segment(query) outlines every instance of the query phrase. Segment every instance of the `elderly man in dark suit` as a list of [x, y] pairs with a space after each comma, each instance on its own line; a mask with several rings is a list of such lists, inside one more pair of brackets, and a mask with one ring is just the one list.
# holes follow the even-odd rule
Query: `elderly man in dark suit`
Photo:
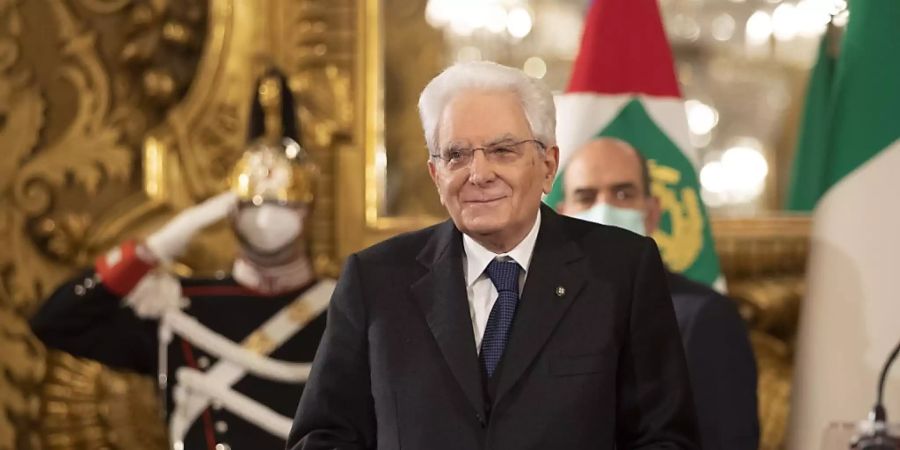
[[[672, 272], [668, 272], [669, 285], [688, 363], [704, 450], [754, 450], [758, 448], [759, 430], [757, 407], [757, 376], [755, 363], [746, 328], [733, 302], [711, 289]], [[594, 222], [621, 227], [642, 235], [649, 235], [658, 227], [661, 211], [658, 199], [651, 195], [651, 180], [646, 159], [628, 143], [614, 138], [597, 138], [575, 151], [564, 173], [564, 199], [559, 208], [561, 212]]]
[[430, 82], [421, 95], [419, 106], [429, 152], [428, 169], [451, 219], [435, 226], [397, 237], [348, 257], [329, 308], [327, 326], [287, 444], [292, 449], [631, 449], [697, 449], [699, 441], [688, 375], [663, 266], [654, 241], [620, 229], [562, 217], [540, 203], [542, 194], [549, 191], [557, 169], [558, 151], [555, 141], [555, 112], [551, 93], [539, 82], [514, 69], [486, 62], [453, 65]]

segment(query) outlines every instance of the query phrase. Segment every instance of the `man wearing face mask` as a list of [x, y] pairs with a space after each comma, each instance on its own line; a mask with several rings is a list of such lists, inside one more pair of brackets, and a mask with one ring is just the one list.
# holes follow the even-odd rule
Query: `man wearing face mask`
[[[759, 432], [756, 390], [757, 384], [755, 363], [746, 328], [733, 302], [709, 288], [668, 270], [668, 281], [687, 359], [704, 450], [749, 450], [758, 448]], [[564, 172], [564, 200], [557, 206], [560, 212], [583, 220], [620, 227], [641, 235], [649, 236], [658, 226], [661, 214], [660, 201], [650, 193], [651, 180], [646, 160], [635, 148], [623, 141], [611, 138], [600, 138], [587, 143], [573, 155]]]
[[[299, 143], [293, 102], [284, 77], [275, 70], [267, 72], [256, 87], [252, 109], [248, 148], [235, 166], [230, 181], [230, 190], [184, 211], [141, 242], [127, 242], [98, 258], [95, 267], [57, 290], [31, 320], [36, 335], [49, 346], [117, 368], [157, 376], [167, 414], [171, 446], [175, 449], [284, 448], [287, 431], [325, 325], [325, 311], [335, 282], [316, 279], [304, 239], [306, 219], [314, 197], [315, 167]], [[177, 278], [164, 269], [180, 255], [197, 231], [228, 218], [241, 245], [230, 276], [211, 279]]]

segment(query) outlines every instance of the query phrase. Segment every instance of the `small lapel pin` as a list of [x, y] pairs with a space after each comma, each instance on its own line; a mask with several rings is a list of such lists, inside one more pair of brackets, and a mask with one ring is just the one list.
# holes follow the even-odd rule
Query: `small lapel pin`
[[563, 297], [565, 295], [566, 291], [564, 287], [562, 286], [558, 286], [555, 291], [557, 296], [559, 297]]

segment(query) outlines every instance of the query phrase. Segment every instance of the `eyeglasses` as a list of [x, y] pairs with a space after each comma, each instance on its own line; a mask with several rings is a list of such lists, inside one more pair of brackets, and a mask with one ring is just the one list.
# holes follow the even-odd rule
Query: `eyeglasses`
[[516, 142], [502, 142], [483, 147], [468, 148], [454, 147], [452, 146], [440, 151], [440, 154], [431, 154], [431, 157], [439, 159], [443, 161], [447, 168], [454, 170], [466, 167], [473, 161], [475, 151], [482, 150], [486, 159], [492, 163], [504, 165], [512, 164], [520, 160], [525, 151], [522, 145], [532, 143], [538, 146], [542, 152], [546, 149], [545, 144], [535, 139], [529, 139]]

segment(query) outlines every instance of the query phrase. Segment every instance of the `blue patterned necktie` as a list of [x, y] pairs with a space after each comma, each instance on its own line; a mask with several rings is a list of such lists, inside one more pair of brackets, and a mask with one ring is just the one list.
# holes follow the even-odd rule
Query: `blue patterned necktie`
[[519, 264], [513, 261], [502, 262], [495, 259], [490, 262], [486, 269], [487, 274], [498, 292], [498, 297], [491, 310], [481, 344], [481, 348], [479, 357], [482, 368], [488, 379], [492, 376], [502, 356], [507, 343], [510, 327], [516, 311], [519, 297]]

